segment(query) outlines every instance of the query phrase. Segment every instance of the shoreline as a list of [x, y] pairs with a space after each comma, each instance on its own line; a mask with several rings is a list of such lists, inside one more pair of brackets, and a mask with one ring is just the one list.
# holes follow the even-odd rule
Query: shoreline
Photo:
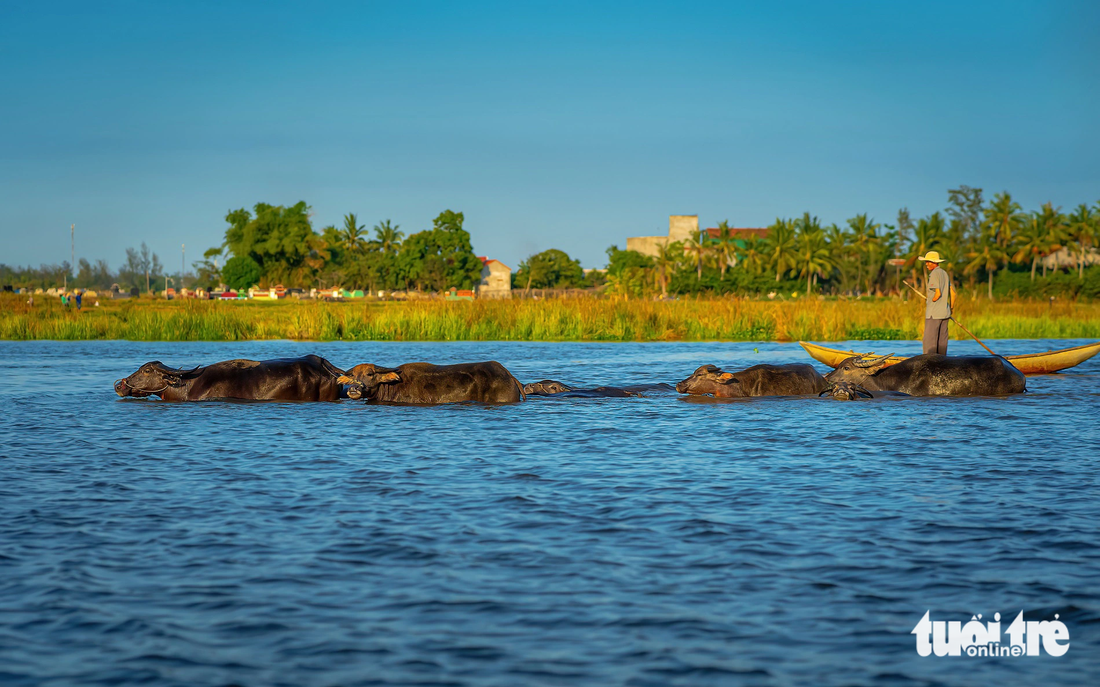
[[[790, 300], [688, 299], [660, 301], [595, 298], [516, 300], [379, 302], [375, 301], [334, 303], [311, 301], [248, 302], [129, 300], [86, 303], [82, 311], [67, 310], [54, 299], [39, 301], [31, 308], [19, 297], [0, 298], [0, 340], [244, 341], [248, 340], [339, 341], [535, 341], [614, 342], [681, 341], [686, 342], [919, 341], [923, 322], [923, 303], [893, 299], [798, 299]], [[981, 339], [1100, 339], [1100, 303], [967, 300], [958, 302], [955, 316]], [[952, 339], [969, 338], [953, 325]]]

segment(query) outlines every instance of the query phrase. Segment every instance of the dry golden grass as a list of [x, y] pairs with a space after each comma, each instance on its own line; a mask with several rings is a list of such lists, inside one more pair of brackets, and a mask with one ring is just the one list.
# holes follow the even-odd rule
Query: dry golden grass
[[[668, 302], [606, 298], [455, 302], [440, 301], [323, 303], [314, 301], [230, 302], [141, 300], [101, 301], [100, 308], [86, 302], [83, 312], [63, 309], [58, 299], [39, 295], [33, 308], [27, 307], [25, 295], [0, 297], [0, 339], [19, 340], [35, 339], [226, 340], [270, 339], [333, 340], [497, 340], [596, 341], [686, 341], [918, 339], [923, 315], [923, 303], [890, 299], [800, 299], [781, 301], [732, 299], [685, 299]], [[981, 338], [1100, 338], [1100, 304], [1070, 302], [962, 300], [957, 304], [956, 317]]]

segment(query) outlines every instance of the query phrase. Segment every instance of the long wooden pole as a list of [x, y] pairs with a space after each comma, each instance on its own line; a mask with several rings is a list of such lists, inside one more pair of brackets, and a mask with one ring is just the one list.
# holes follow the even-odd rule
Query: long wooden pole
[[[971, 337], [988, 352], [992, 355], [997, 356], [999, 355], [987, 346], [955, 318], [952, 315], [949, 319], [961, 328], [966, 333]], [[903, 282], [921, 297], [927, 299], [926, 295], [922, 293], [907, 281]]]

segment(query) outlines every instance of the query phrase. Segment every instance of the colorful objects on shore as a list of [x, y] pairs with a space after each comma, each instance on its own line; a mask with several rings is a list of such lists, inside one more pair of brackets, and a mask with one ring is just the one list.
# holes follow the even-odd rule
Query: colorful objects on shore
[[[1005, 356], [1016, 368], [1026, 375], [1049, 374], [1073, 367], [1091, 358], [1100, 353], [1100, 341], [1075, 347], [1038, 353]], [[815, 359], [835, 369], [847, 358], [857, 355], [866, 359], [876, 356], [873, 352], [860, 353], [855, 351], [836, 349], [802, 341], [798, 343]], [[891, 355], [885, 362], [887, 366], [897, 364], [908, 357]]]

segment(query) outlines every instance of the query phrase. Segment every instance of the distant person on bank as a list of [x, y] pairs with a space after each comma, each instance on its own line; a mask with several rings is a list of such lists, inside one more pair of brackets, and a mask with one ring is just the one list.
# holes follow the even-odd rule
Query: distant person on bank
[[955, 293], [948, 275], [940, 266], [943, 260], [937, 251], [929, 251], [927, 255], [917, 258], [925, 263], [928, 271], [925, 322], [923, 341], [923, 354], [947, 354], [948, 338], [948, 324], [952, 315]]

